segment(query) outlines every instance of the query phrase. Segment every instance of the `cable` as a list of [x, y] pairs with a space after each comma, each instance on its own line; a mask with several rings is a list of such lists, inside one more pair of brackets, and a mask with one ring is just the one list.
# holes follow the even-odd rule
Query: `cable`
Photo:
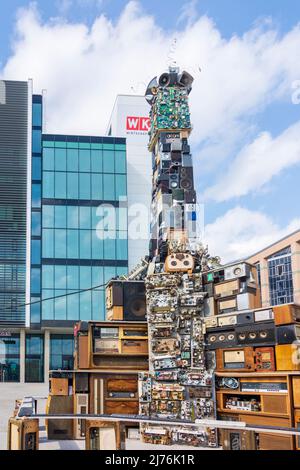
[[106, 283], [91, 288], [83, 289], [78, 291], [72, 292], [65, 294], [44, 299], [41, 299], [37, 301], [21, 304], [16, 305], [16, 307], [6, 307], [2, 310], [17, 309], [23, 307], [29, 306], [40, 303], [61, 298], [86, 292], [101, 288], [106, 286]]

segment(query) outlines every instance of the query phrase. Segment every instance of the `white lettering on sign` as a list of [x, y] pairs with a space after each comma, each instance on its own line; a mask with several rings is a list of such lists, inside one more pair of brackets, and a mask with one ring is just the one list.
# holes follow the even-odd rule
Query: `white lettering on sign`
[[128, 116], [126, 119], [126, 131], [129, 132], [140, 132], [147, 133], [150, 129], [150, 118], [148, 117]]

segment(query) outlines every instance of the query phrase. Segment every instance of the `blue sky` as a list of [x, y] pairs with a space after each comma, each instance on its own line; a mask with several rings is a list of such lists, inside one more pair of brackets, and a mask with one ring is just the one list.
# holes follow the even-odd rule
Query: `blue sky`
[[[24, 0], [0, 0], [0, 77], [19, 79], [33, 77], [38, 90], [48, 88], [50, 122], [52, 109], [56, 110], [57, 125], [67, 125], [75, 130], [98, 125], [98, 114], [89, 112], [97, 94], [102, 103], [99, 131], [103, 132], [115, 95], [126, 91], [134, 79], [139, 83], [160, 72], [166, 61], [166, 56], [174, 38], [178, 39], [176, 58], [179, 64], [194, 70], [201, 66], [202, 74], [196, 73], [191, 105], [194, 128], [192, 140], [197, 186], [201, 202], [205, 203], [206, 238], [215, 253], [219, 249], [224, 258], [233, 258], [245, 255], [300, 227], [299, 201], [300, 197], [300, 105], [292, 102], [293, 86], [300, 86], [300, 2], [296, 0], [219, 0], [163, 1], [159, 0], [132, 2], [125, 0], [91, 0], [37, 1], [33, 4]], [[78, 86], [84, 82], [88, 83], [84, 96], [74, 104]], [[70, 106], [74, 106], [73, 116], [65, 115]], [[101, 91], [106, 87], [105, 97]]]

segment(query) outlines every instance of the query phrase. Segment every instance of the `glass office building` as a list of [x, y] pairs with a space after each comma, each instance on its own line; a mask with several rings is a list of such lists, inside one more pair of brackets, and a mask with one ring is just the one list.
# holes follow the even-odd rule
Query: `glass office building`
[[[30, 82], [0, 82], [0, 168], [2, 177], [0, 199], [0, 382], [38, 383], [48, 381], [48, 369], [73, 369], [73, 324], [79, 320], [105, 320], [105, 285], [111, 278], [128, 273], [127, 188], [126, 138], [55, 135], [43, 134], [43, 95], [32, 95]], [[30, 302], [30, 307], [25, 308], [25, 304]]]
[[[33, 286], [36, 290], [32, 294], [40, 292], [43, 300], [40, 313], [42, 325], [65, 326], [78, 320], [103, 320], [105, 316], [105, 284], [113, 277], [124, 274], [128, 271], [127, 211], [126, 206], [127, 189], [126, 174], [126, 148], [125, 139], [102, 137], [85, 137], [50, 135], [42, 135], [42, 186], [41, 209], [41, 244], [36, 244], [36, 259], [41, 258], [40, 266], [34, 265], [33, 279], [41, 279], [41, 286], [38, 282]], [[96, 290], [85, 290], [98, 286]], [[45, 300], [53, 297], [60, 297], [57, 299]], [[78, 293], [79, 289], [86, 292]]]
[[292, 269], [291, 248], [290, 246], [286, 248], [275, 253], [270, 257], [268, 259], [269, 280], [270, 292], [270, 305], [277, 305], [294, 302], [293, 287], [293, 276]]

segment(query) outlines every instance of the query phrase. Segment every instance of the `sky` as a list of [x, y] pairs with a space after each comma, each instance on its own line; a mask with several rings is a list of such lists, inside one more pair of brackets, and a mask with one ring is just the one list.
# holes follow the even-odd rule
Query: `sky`
[[195, 80], [190, 99], [193, 127], [191, 139], [198, 199], [205, 211], [205, 241], [213, 255], [220, 255], [224, 262], [247, 256], [300, 228], [300, 4], [297, 0], [182, 0], [139, 0], [40, 0], [33, 2], [25, 0], [0, 0], [0, 78], [21, 80], [33, 77], [35, 93], [47, 88], [47, 132], [104, 134], [116, 95], [122, 93], [132, 93], [132, 89], [141, 94], [152, 77], [164, 71], [173, 60], [193, 75]]

